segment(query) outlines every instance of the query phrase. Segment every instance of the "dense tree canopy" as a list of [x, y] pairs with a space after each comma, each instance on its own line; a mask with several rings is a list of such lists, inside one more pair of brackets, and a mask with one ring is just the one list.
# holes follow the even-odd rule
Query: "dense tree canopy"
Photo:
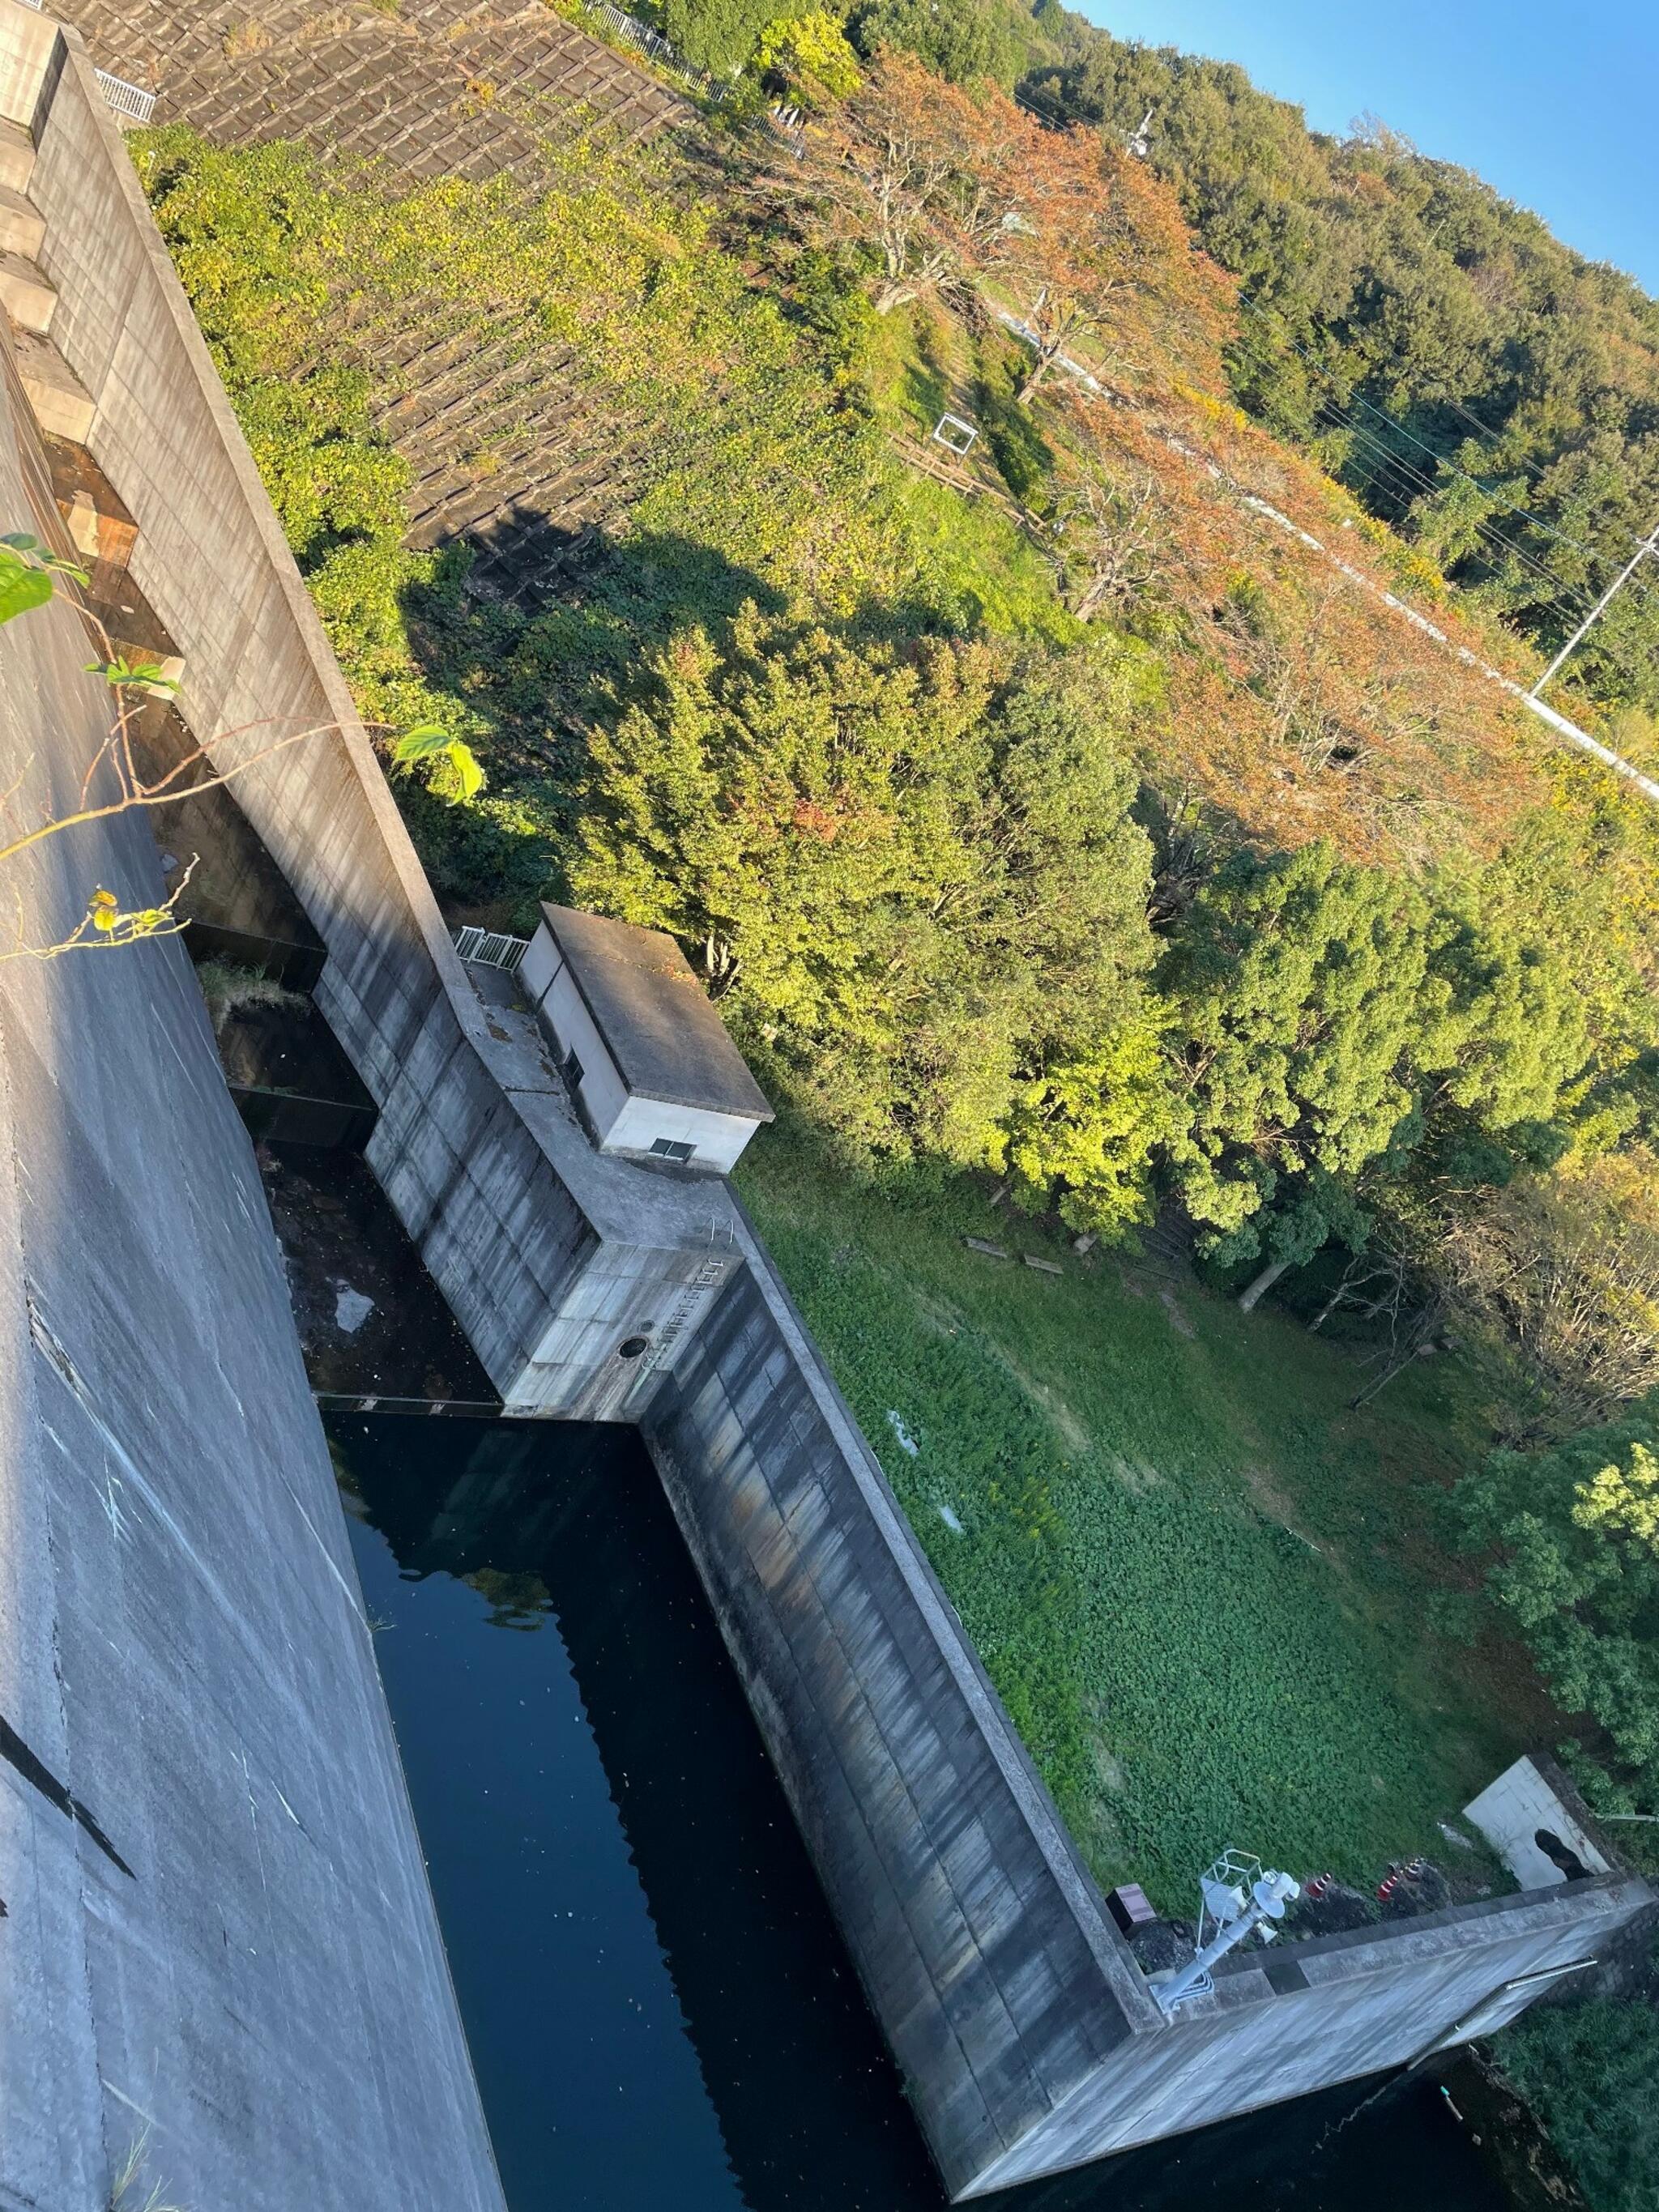
[[1127, 812], [1133, 792], [1118, 731], [1136, 683], [1133, 662], [1005, 661], [980, 645], [854, 647], [825, 632], [768, 620], [750, 606], [720, 641], [701, 629], [678, 636], [655, 663], [653, 690], [594, 734], [569, 880], [574, 896], [626, 919], [668, 929], [692, 945], [741, 1030], [812, 1088], [842, 1129], [878, 1146], [930, 1151], [963, 1165], [998, 1162], [1014, 1083], [1046, 1050], [1102, 1026], [1152, 957], [1145, 910], [1150, 848]]
[[[1058, 118], [1095, 120], [1120, 144], [1152, 111], [1151, 164], [1176, 188], [1210, 254], [1243, 280], [1246, 304], [1231, 363], [1236, 390], [1269, 424], [1326, 455], [1376, 514], [1407, 526], [1437, 561], [1547, 644], [1559, 641], [1659, 517], [1659, 307], [1619, 272], [1586, 261], [1468, 172], [1426, 158], [1379, 125], [1340, 143], [1310, 131], [1298, 109], [1258, 92], [1237, 66], [1125, 43], [1069, 17], [1054, 64], [1036, 64], [1025, 82], [1031, 99]], [[1659, 586], [1629, 593], [1577, 663], [1578, 679], [1597, 694], [1659, 707]]]
[[1498, 2040], [1499, 2064], [1545, 2124], [1581, 2185], [1593, 2212], [1659, 2212], [1659, 2014], [1648, 2003], [1600, 1999], [1565, 2008], [1540, 2005], [1528, 2011]]
[[[273, 146], [234, 155], [161, 133], [141, 153], [161, 220], [295, 546], [366, 709], [452, 728], [491, 769], [492, 790], [465, 825], [414, 814], [441, 884], [502, 906], [547, 888], [678, 933], [775, 1079], [863, 1149], [1006, 1173], [1020, 1201], [1115, 1236], [1177, 1195], [1221, 1261], [1300, 1262], [1331, 1235], [1360, 1243], [1407, 1184], [1465, 1191], [1640, 1137], [1655, 1030], [1653, 843], [1606, 797], [1540, 810], [1482, 723], [1504, 710], [1491, 685], [1375, 605], [1336, 578], [1222, 499], [1208, 449], [1328, 531], [1328, 490], [1218, 401], [1230, 289], [1188, 233], [1174, 187], [1094, 128], [1052, 129], [988, 85], [953, 86], [876, 44], [864, 78], [826, 96], [800, 159], [753, 165], [720, 208], [670, 163], [583, 144], [553, 152], [535, 184], [397, 185]], [[539, 609], [488, 606], [465, 590], [465, 553], [413, 556], [399, 542], [405, 471], [383, 430], [398, 387], [374, 388], [375, 345], [415, 324], [428, 341], [480, 328], [526, 351], [556, 345], [630, 471], [626, 517]], [[929, 392], [979, 410], [1004, 487], [978, 507], [919, 497], [883, 437], [872, 362], [891, 345], [921, 381], [940, 325], [968, 336], [981, 365], [972, 396]], [[773, 67], [832, 19], [772, 13], [757, 40]], [[1074, 344], [1115, 384], [1110, 397], [1068, 389], [1054, 364]], [[1147, 835], [1192, 803], [1206, 825], [1182, 859]], [[1040, 581], [997, 599], [1017, 561]]]
[[1545, 1454], [1499, 1451], [1458, 1488], [1457, 1503], [1470, 1541], [1495, 1553], [1487, 1580], [1494, 1595], [1517, 1623], [1564, 1710], [1590, 1714], [1606, 1732], [1619, 1760], [1651, 1788], [1659, 1781], [1659, 1436], [1650, 1412], [1615, 1425], [1584, 1431]]
[[[1181, 1064], [1193, 1114], [1177, 1154], [1182, 1193], [1191, 1212], [1223, 1232], [1238, 1232], [1287, 1179], [1314, 1170], [1352, 1174], [1389, 1146], [1414, 1107], [1406, 1070], [1427, 965], [1426, 910], [1420, 895], [1394, 876], [1341, 864], [1328, 847], [1315, 844], [1280, 860], [1240, 856], [1200, 891], [1171, 961], [1166, 986], [1182, 1010]], [[1248, 1257], [1254, 1236], [1235, 1245]]]

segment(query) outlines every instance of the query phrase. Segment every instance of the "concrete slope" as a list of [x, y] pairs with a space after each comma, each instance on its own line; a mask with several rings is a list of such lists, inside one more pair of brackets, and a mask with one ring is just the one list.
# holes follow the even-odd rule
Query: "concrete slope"
[[[103, 2212], [125, 2163], [143, 2146], [130, 2199], [248, 2212], [409, 2212], [418, 2205], [501, 2212], [501, 2201], [320, 1426], [310, 1397], [252, 1148], [227, 1091], [201, 998], [178, 939], [46, 961], [11, 958], [15, 915], [31, 944], [71, 929], [99, 883], [131, 906], [160, 897], [160, 872], [146, 821], [71, 831], [0, 872], [0, 2204], [55, 2212]], [[77, 617], [61, 605], [27, 614], [0, 632], [0, 789], [21, 778], [15, 812], [70, 806], [109, 727], [110, 694], [83, 671], [90, 644]], [[41, 529], [47, 520], [19, 461], [19, 386], [0, 386], [0, 527]]]

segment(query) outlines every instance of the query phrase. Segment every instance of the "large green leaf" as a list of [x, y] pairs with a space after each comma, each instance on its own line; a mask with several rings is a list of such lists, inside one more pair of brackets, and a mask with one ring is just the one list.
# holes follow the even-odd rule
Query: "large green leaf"
[[7, 548], [0, 556], [0, 623], [7, 623], [21, 614], [46, 604], [52, 596], [53, 586], [50, 574], [16, 558]]

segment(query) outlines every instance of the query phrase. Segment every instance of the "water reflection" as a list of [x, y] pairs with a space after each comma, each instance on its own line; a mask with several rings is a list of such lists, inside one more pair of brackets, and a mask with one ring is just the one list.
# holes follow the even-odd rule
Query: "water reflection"
[[[632, 1432], [611, 1428], [342, 1415], [329, 1425], [354, 1521], [353, 1540], [451, 1961], [512, 2212], [939, 2212], [944, 2200], [889, 2061], [871, 2021], [654, 1474]], [[1437, 2091], [1425, 2084], [1378, 2099], [1349, 2089], [983, 2203], [1027, 2212], [1152, 2212], [1183, 2206], [1497, 2212], [1504, 2203]]]

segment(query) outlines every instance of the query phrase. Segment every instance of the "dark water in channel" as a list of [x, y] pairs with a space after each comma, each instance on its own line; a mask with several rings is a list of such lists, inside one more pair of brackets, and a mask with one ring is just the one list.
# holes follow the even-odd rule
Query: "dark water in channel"
[[[631, 1431], [569, 1425], [483, 1423], [380, 1415], [330, 1417], [369, 1613], [477, 2070], [511, 2212], [943, 2212], [944, 2197], [844, 1954], [653, 1472]], [[1006, 2212], [1504, 2212], [1509, 2202], [1432, 2084], [1410, 2081], [1376, 2098], [1374, 2084], [1332, 2093], [981, 2203]]]

